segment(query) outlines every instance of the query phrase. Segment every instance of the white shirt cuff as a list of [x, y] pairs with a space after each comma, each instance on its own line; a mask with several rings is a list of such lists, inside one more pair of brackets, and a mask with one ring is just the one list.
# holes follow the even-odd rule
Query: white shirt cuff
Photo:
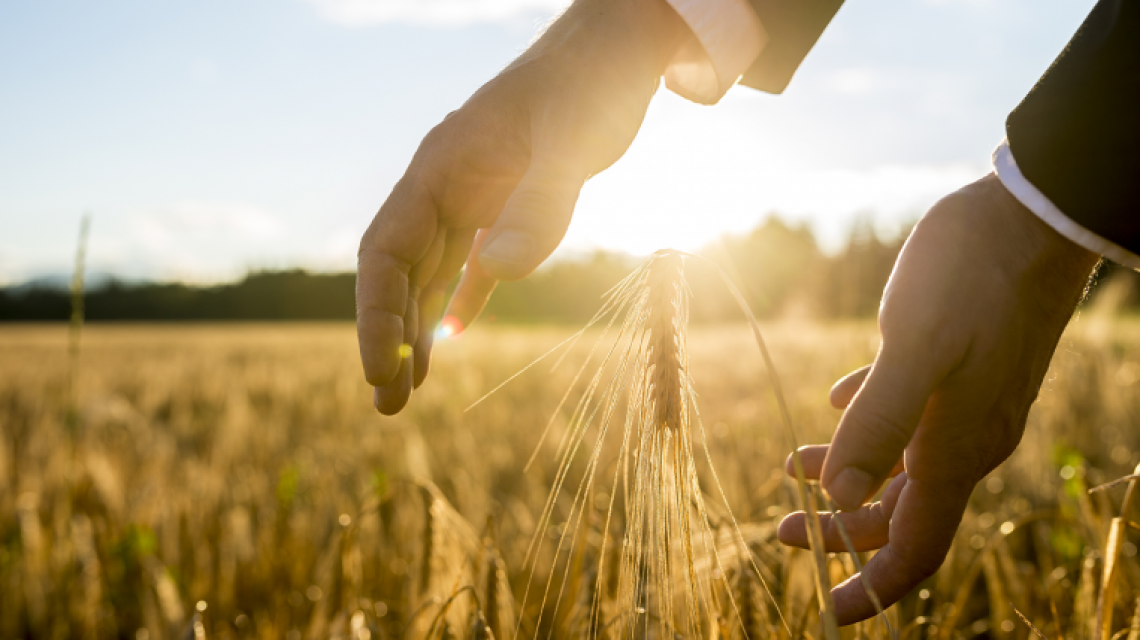
[[1140, 257], [1128, 250], [1082, 227], [1067, 216], [1046, 196], [1025, 177], [1017, 165], [1008, 141], [1004, 139], [993, 153], [992, 160], [995, 171], [1004, 186], [1015, 198], [1047, 224], [1066, 238], [1085, 248], [1120, 264], [1133, 269], [1140, 269]]
[[666, 87], [689, 100], [704, 104], [716, 104], [752, 64], [768, 41], [768, 35], [755, 12], [747, 0], [667, 0], [689, 27], [696, 37], [686, 43], [673, 59], [664, 74]]

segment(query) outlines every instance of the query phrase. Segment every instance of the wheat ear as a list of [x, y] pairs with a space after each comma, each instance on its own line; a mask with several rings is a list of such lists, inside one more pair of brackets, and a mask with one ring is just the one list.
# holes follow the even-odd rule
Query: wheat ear
[[651, 262], [647, 283], [647, 323], [650, 336], [647, 366], [652, 372], [651, 382], [654, 423], [660, 428], [668, 428], [675, 431], [679, 428], [682, 410], [681, 392], [682, 368], [680, 356], [680, 315], [682, 302], [682, 261], [680, 256], [668, 255]]

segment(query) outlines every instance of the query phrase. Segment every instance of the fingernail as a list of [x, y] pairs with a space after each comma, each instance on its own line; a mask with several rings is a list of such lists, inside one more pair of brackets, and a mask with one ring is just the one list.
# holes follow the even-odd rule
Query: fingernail
[[873, 479], [869, 474], [855, 467], [846, 467], [836, 476], [829, 489], [830, 494], [837, 506], [844, 510], [857, 510], [872, 490]]
[[489, 243], [483, 247], [480, 253], [480, 261], [489, 261], [512, 265], [523, 264], [531, 254], [533, 243], [530, 236], [521, 232], [508, 230], [502, 232]]

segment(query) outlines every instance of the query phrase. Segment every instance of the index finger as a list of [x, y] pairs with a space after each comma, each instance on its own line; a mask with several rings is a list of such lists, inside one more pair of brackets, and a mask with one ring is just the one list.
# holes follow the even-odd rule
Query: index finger
[[498, 283], [496, 279], [484, 270], [479, 262], [479, 253], [488, 235], [488, 230], [484, 229], [479, 231], [470, 250], [470, 254], [460, 280], [448, 305], [446, 313], [454, 319], [457, 331], [461, 331], [468, 326], [481, 314]]
[[[798, 451], [804, 471], [806, 479], [817, 480], [821, 477], [823, 467], [830, 445], [823, 445], [805, 445], [800, 447]], [[888, 474], [889, 479], [897, 476], [905, 471], [904, 459], [900, 457], [898, 461]], [[785, 471], [787, 475], [794, 478], [796, 474], [792, 455], [790, 453], [785, 460]]]
[[897, 345], [888, 338], [884, 338], [883, 346], [860, 389], [842, 416], [823, 465], [821, 481], [840, 509], [855, 510], [878, 488], [898, 462], [914, 434], [932, 391], [946, 374], [946, 354], [938, 351], [923, 352]]
[[423, 258], [435, 237], [438, 229], [437, 212], [429, 190], [422, 182], [405, 176], [396, 185], [365, 233], [359, 249], [356, 288], [357, 329], [360, 353], [367, 381], [374, 386], [382, 386], [394, 379], [400, 369], [405, 330], [404, 323], [409, 306], [409, 275], [412, 269]]

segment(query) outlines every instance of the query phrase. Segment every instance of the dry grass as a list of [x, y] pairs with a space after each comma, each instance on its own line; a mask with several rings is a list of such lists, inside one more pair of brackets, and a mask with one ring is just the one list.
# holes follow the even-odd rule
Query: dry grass
[[[540, 364], [467, 413], [465, 407], [568, 335], [561, 329], [478, 329], [439, 346], [432, 377], [402, 416], [389, 419], [374, 415], [359, 371], [353, 328], [346, 325], [87, 327], [81, 361], [74, 457], [67, 446], [67, 328], [3, 326], [0, 339], [0, 637], [426, 637], [530, 637], [579, 638], [594, 628], [619, 636], [620, 545], [601, 550], [606, 535], [618, 540], [622, 527], [603, 525], [613, 490], [583, 489], [582, 516], [570, 522], [579, 485], [570, 482], [550, 503], [548, 524], [539, 527], [548, 491], [560, 474], [559, 444], [572, 433], [576, 394], [563, 402], [529, 470], [523, 471], [545, 427], [591, 349], [585, 338], [556, 370]], [[1126, 485], [1088, 494], [1086, 489], [1131, 473], [1140, 459], [1140, 322], [1086, 317], [1063, 340], [1020, 451], [977, 489], [946, 567], [888, 613], [902, 638], [1037, 637], [1020, 615], [1048, 638], [1102, 638], [1105, 630], [1134, 637], [1140, 578], [1135, 529], [1121, 511]], [[766, 372], [743, 326], [697, 328], [687, 337], [687, 366], [728, 506], [741, 524], [736, 537], [718, 497], [705, 498], [721, 566], [697, 556], [696, 573], [721, 584], [709, 637], [820, 636], [810, 554], [782, 548], [774, 539], [774, 522], [800, 501], [782, 472], [785, 451], [777, 403], [761, 384]], [[830, 381], [870, 359], [877, 345], [872, 325], [780, 324], [764, 328], [803, 442], [824, 442], [839, 415], [824, 402]], [[536, 534], [547, 542], [534, 551], [535, 585], [550, 583], [551, 606], [522, 602], [528, 578], [527, 548]], [[600, 448], [598, 469], [613, 478], [620, 442]], [[844, 637], [888, 637], [881, 622], [841, 630]], [[554, 558], [558, 540], [581, 524], [582, 535], [568, 538], [578, 553]], [[841, 553], [829, 559], [832, 583], [854, 569]], [[695, 472], [706, 491], [715, 486], [707, 462], [694, 455]], [[588, 468], [584, 455], [567, 472], [580, 479]], [[768, 601], [760, 577], [770, 586], [777, 604]]]

